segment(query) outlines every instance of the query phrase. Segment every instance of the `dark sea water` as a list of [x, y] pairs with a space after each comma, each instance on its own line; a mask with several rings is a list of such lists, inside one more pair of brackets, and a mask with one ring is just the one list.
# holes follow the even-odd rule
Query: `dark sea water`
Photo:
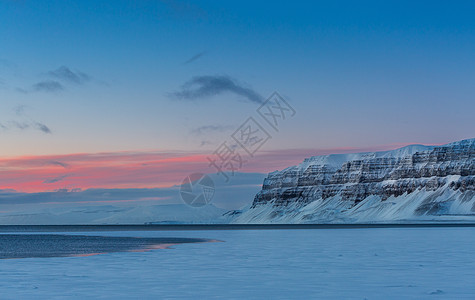
[[[143, 251], [166, 248], [172, 245], [191, 243], [199, 243], [213, 241], [208, 239], [189, 237], [185, 238], [181, 237], [134, 237], [134, 232], [142, 231], [157, 231], [159, 236], [161, 232], [203, 231], [250, 230], [298, 230], [359, 229], [410, 228], [475, 227], [475, 224], [447, 224], [311, 224], [291, 225], [287, 224], [267, 225], [233, 225], [223, 224], [201, 225], [36, 225], [0, 225], [0, 259], [27, 258], [81, 256], [119, 252]], [[113, 237], [106, 234], [94, 235], [94, 232], [98, 233], [117, 232], [129, 232], [128, 236]], [[80, 231], [88, 235], [79, 235]]]
[[77, 235], [52, 234], [0, 234], [0, 259], [27, 258], [50, 257], [84, 256], [116, 252], [139, 251], [144, 251], [154, 249], [165, 248], [171, 245], [190, 243], [206, 242], [207, 240], [203, 239], [183, 238], [146, 238], [124, 237], [99, 236]]

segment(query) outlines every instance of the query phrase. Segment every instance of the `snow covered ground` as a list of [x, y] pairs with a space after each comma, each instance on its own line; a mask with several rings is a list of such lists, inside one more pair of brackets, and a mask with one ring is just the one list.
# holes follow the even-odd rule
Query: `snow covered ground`
[[228, 220], [222, 216], [228, 211], [218, 208], [212, 204], [202, 207], [196, 208], [183, 204], [167, 204], [163, 205], [141, 205], [125, 207], [121, 207], [109, 205], [105, 206], [88, 206], [69, 208], [71, 207], [60, 208], [7, 213], [0, 214], [0, 224], [5, 225], [11, 224], [20, 225], [48, 225], [67, 224], [71, 225], [80, 224], [132, 224], [157, 223], [184, 223], [188, 224], [199, 223], [211, 224], [218, 223], [223, 223]]
[[39, 258], [0, 260], [0, 299], [63, 299], [67, 298], [82, 299], [87, 297], [96, 299], [141, 298], [255, 299], [323, 298], [338, 299], [475, 299], [475, 228], [373, 228], [367, 229], [258, 230], [185, 231], [76, 232], [71, 234], [148, 237], [181, 237], [215, 239], [225, 241], [221, 242], [177, 245], [170, 249], [155, 250], [148, 252], [133, 252], [115, 253], [84, 257], [54, 258]]

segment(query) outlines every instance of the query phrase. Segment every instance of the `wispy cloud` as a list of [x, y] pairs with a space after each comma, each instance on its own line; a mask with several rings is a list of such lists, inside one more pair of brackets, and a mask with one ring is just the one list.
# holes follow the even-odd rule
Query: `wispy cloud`
[[223, 138], [219, 136], [225, 132], [233, 129], [234, 127], [230, 125], [213, 124], [211, 125], [206, 125], [195, 128], [190, 131], [190, 133], [193, 137], [197, 137], [201, 140], [199, 142], [201, 147], [217, 144], [217, 138]]
[[24, 120], [10, 120], [6, 122], [0, 122], [0, 129], [7, 130], [16, 129], [20, 130], [35, 129], [47, 134], [51, 134], [52, 132], [50, 128], [46, 125], [44, 123], [29, 119], [25, 113], [26, 109], [26, 105], [17, 105], [13, 110], [18, 118], [19, 116]]
[[49, 127], [42, 123], [38, 122], [33, 122], [33, 126], [37, 129], [45, 133], [50, 134], [52, 133], [51, 129]]
[[185, 65], [189, 64], [193, 62], [194, 62], [199, 59], [206, 54], [204, 53], [206, 52], [201, 52], [193, 56], [184, 62]]
[[212, 134], [210, 133], [220, 132], [224, 132], [233, 129], [233, 126], [229, 125], [221, 125], [215, 124], [217, 125], [209, 125], [201, 126], [192, 130], [191, 129], [191, 134], [195, 135]]
[[62, 66], [57, 69], [52, 71], [48, 71], [48, 75], [58, 80], [59, 80], [80, 85], [86, 83], [91, 80], [91, 76], [83, 72], [79, 71], [73, 71], [69, 68], [65, 66]]
[[4, 130], [16, 129], [23, 130], [31, 129], [35, 129], [47, 134], [51, 134], [52, 132], [50, 128], [46, 125], [42, 123], [35, 121], [17, 121], [13, 120], [5, 123], [0, 123], [0, 127]]
[[[33, 192], [58, 189], [65, 187], [96, 188], [143, 188], [172, 186], [182, 181], [187, 174], [207, 167], [206, 156], [202, 154], [187, 152], [114, 152], [108, 153], [76, 154], [70, 155], [22, 157], [7, 159], [0, 159], [0, 181], [3, 187], [10, 187], [19, 191]], [[70, 175], [59, 180], [50, 180], [59, 178], [65, 174], [65, 167]], [[48, 181], [45, 186], [45, 177]]]
[[[215, 169], [210, 168], [208, 158], [211, 154], [206, 151], [196, 152], [183, 152], [175, 151], [169, 152], [158, 151], [154, 152], [122, 152], [35, 156], [0, 159], [0, 181], [3, 187], [25, 192], [34, 192], [49, 191], [69, 187], [85, 189], [96, 188], [145, 188], [168, 187], [180, 184], [187, 175], [198, 172], [207, 173], [216, 173]], [[242, 172], [252, 172], [261, 173], [275, 170], [280, 167], [285, 167], [300, 162], [305, 156], [293, 153], [287, 154], [284, 150], [279, 152], [264, 152], [250, 164], [243, 165]], [[67, 168], [68, 177], [61, 177], [65, 175], [65, 168]], [[61, 180], [52, 180], [60, 177]]]
[[31, 123], [23, 122], [14, 121], [10, 121], [7, 123], [11, 126], [10, 127], [16, 128], [22, 130], [27, 129], [31, 127]]
[[[11, 189], [23, 192], [41, 192], [61, 189], [66, 187], [71, 188], [91, 189], [104, 188], [112, 189], [151, 188], [157, 188], [170, 187], [181, 183], [187, 175], [198, 172], [205, 173], [216, 173], [215, 169], [209, 166], [208, 158], [213, 154], [206, 152], [153, 151], [149, 152], [119, 152], [39, 156], [35, 156], [11, 158], [0, 158], [0, 180], [3, 189]], [[243, 164], [239, 172], [252, 173], [265, 173], [281, 169], [300, 163], [306, 158], [316, 155], [324, 155], [332, 153], [350, 153], [394, 149], [397, 145], [383, 145], [370, 148], [353, 148], [349, 147], [320, 149], [289, 149], [261, 151], [248, 163]], [[64, 176], [66, 171], [69, 176]], [[222, 176], [216, 180], [222, 180]]]
[[61, 175], [56, 177], [50, 178], [44, 180], [43, 183], [46, 184], [56, 183], [61, 181], [70, 175], [66, 174], [65, 175]]
[[45, 75], [48, 78], [40, 81], [32, 85], [31, 88], [27, 89], [18, 88], [17, 90], [22, 93], [37, 92], [47, 92], [52, 93], [59, 92], [65, 90], [68, 84], [83, 85], [91, 81], [92, 77], [84, 72], [76, 70], [72, 70], [66, 66], [62, 66], [54, 70], [46, 72]]
[[60, 166], [66, 169], [70, 168], [70, 165], [66, 163], [60, 161], [52, 160], [51, 161], [47, 161], [46, 163], [47, 165]]
[[41, 81], [33, 85], [31, 90], [33, 91], [40, 92], [56, 92], [64, 90], [64, 86], [59, 82], [54, 80], [44, 80], [46, 81]]
[[262, 103], [264, 99], [261, 95], [246, 85], [238, 82], [234, 79], [225, 75], [217, 75], [213, 76], [209, 75], [207, 76], [198, 76], [194, 77], [183, 85], [179, 91], [174, 92], [171, 96], [178, 99], [189, 100], [197, 100], [218, 95], [224, 93], [232, 93], [243, 97], [249, 101], [255, 103]]
[[[93, 212], [99, 209], [112, 209], [117, 212], [129, 205], [134, 206], [138, 204], [177, 204], [184, 205], [179, 193], [179, 185], [169, 187], [155, 188], [96, 188], [90, 189], [68, 188], [58, 189], [46, 192], [33, 192], [29, 193], [21, 192], [9, 189], [0, 190], [0, 209], [10, 210], [24, 212], [32, 209], [58, 207], [64, 205], [69, 209], [76, 206], [75, 210], [79, 210], [87, 212]], [[238, 209], [250, 203], [256, 193], [260, 190], [265, 174], [259, 173], [240, 173], [236, 172], [232, 182], [224, 185], [216, 186], [215, 195], [213, 199], [213, 205], [228, 209]], [[92, 211], [83, 207], [78, 207], [77, 204], [91, 206], [107, 204], [109, 205], [118, 204], [122, 205], [119, 207], [112, 207], [92, 208]], [[210, 174], [210, 177], [217, 183], [220, 179], [218, 174]]]

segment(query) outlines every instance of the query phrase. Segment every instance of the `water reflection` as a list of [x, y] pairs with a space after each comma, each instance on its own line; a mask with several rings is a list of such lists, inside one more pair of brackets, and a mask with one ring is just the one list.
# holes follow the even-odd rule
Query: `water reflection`
[[131, 237], [90, 236], [84, 235], [41, 234], [0, 234], [0, 259], [24, 258], [43, 257], [82, 257], [108, 253], [117, 252], [141, 252], [159, 249], [165, 249], [178, 244], [212, 242], [212, 240], [193, 238], [153, 238]]

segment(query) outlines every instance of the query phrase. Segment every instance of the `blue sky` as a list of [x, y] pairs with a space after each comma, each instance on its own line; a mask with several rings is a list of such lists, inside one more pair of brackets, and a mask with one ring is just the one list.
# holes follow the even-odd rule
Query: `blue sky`
[[[277, 1], [272, 3], [205, 1], [25, 1], [0, 1], [0, 72], [1, 122], [6, 123], [26, 119], [46, 125], [52, 131], [49, 135], [31, 126], [30, 131], [13, 128], [1, 132], [4, 146], [2, 156], [152, 149], [213, 149], [220, 140], [213, 135], [207, 148], [201, 146], [202, 139], [190, 133], [202, 126], [236, 127], [256, 110], [256, 104], [230, 92], [188, 101], [169, 97], [194, 76], [226, 76], [266, 97], [276, 90], [286, 97], [298, 112], [267, 145], [267, 149], [362, 147], [410, 143], [441, 143], [472, 137], [474, 125], [475, 26], [474, 5], [469, 0], [449, 3], [397, 1], [361, 1], [303, 2]], [[89, 77], [84, 83], [61, 82], [62, 90], [48, 91], [35, 88], [38, 83], [52, 80], [51, 73], [63, 66]], [[20, 105], [24, 107], [22, 119], [15, 111]]]
[[[64, 206], [105, 205], [139, 205], [181, 203], [176, 187], [191, 172], [213, 173], [207, 159], [251, 115], [273, 136], [228, 184], [218, 175], [214, 175], [217, 192], [213, 203], [222, 208], [237, 209], [250, 202], [260, 187], [264, 173], [295, 164], [312, 155], [391, 149], [413, 143], [440, 144], [473, 137], [475, 97], [475, 5], [466, 0], [453, 3], [394, 1], [313, 1], [235, 2], [213, 1], [10, 1], [0, 0], [0, 177], [0, 213]], [[277, 133], [255, 112], [261, 101], [277, 90], [297, 112], [281, 124]]]
[[[9, 199], [23, 198], [27, 192], [33, 204], [46, 197], [36, 193], [87, 190], [79, 196], [92, 194], [86, 189], [98, 189], [100, 199], [103, 189], [123, 189], [125, 195], [138, 190], [134, 199], [141, 202], [152, 188], [168, 188], [180, 183], [182, 178], [193, 171], [212, 172], [206, 158], [250, 116], [261, 122], [256, 110], [264, 99], [277, 90], [297, 112], [283, 123], [277, 132], [262, 122], [273, 137], [261, 148], [258, 156], [241, 170], [256, 180], [252, 185], [240, 179], [227, 186], [227, 194], [234, 194], [233, 188], [252, 196], [258, 189], [264, 173], [295, 164], [312, 155], [390, 149], [414, 143], [441, 144], [473, 137], [475, 102], [475, 4], [470, 1], [441, 2], [435, 1], [285, 1], [262, 2], [250, 1], [183, 1], [179, 0], [147, 1], [0, 1], [0, 181], [0, 193]], [[109, 201], [124, 201], [113, 197]]]

